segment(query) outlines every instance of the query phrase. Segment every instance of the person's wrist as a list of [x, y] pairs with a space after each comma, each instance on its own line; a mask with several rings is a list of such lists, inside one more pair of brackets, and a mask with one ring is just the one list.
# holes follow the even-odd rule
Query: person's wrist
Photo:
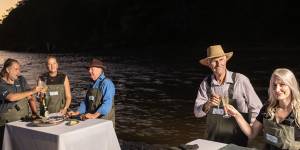
[[[80, 111], [79, 113], [79, 111], [75, 111], [74, 114], [75, 115], [80, 115]], [[83, 114], [81, 114], [81, 115], [85, 115]]]
[[35, 94], [35, 89], [31, 89], [33, 90], [29, 91], [29, 95], [31, 95]]
[[99, 112], [95, 112], [94, 114], [96, 118], [100, 116], [100, 113]]
[[211, 106], [210, 102], [208, 101], [203, 105], [203, 109], [202, 109], [206, 114], [208, 112]]
[[238, 112], [236, 112], [233, 116], [234, 118], [238, 118], [243, 116]]
[[35, 87], [33, 90], [32, 88], [30, 95], [34, 95], [33, 94], [37, 93], [37, 89]]

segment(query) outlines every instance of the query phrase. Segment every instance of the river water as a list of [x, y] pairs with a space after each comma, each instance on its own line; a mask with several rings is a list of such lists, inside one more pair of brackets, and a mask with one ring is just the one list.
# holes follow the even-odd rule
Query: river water
[[[93, 56], [101, 57], [108, 68], [105, 73], [116, 85], [116, 95], [115, 99], [116, 111], [116, 131], [118, 138], [127, 141], [143, 142], [150, 144], [166, 144], [174, 146], [204, 137], [205, 127], [205, 119], [198, 119], [193, 116], [193, 107], [198, 87], [202, 80], [209, 71], [208, 69], [198, 64], [198, 56], [103, 56], [95, 54], [89, 55], [85, 53], [69, 54], [56, 54], [59, 61], [59, 70], [67, 74], [70, 80], [72, 95], [72, 103], [71, 107], [75, 109], [84, 96], [89, 82], [89, 76], [85, 66], [88, 60]], [[249, 77], [260, 98], [264, 101], [266, 98], [268, 82], [273, 69], [279, 67], [287, 67], [293, 70], [298, 77], [299, 75], [299, 65], [292, 59], [297, 57], [292, 54], [287, 56], [278, 54], [260, 56], [249, 52], [242, 55], [234, 55], [228, 65], [230, 70], [242, 73]], [[25, 77], [31, 86], [35, 85], [38, 75], [45, 71], [45, 61], [48, 54], [40, 53], [21, 53], [6, 51], [0, 51], [0, 65], [9, 57], [18, 60], [22, 65], [22, 73]]]

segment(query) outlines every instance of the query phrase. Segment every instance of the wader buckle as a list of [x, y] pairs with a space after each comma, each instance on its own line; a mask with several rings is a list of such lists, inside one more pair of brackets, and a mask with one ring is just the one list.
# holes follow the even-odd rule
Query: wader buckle
[[15, 109], [18, 111], [20, 111], [20, 107], [17, 105], [15, 105]]

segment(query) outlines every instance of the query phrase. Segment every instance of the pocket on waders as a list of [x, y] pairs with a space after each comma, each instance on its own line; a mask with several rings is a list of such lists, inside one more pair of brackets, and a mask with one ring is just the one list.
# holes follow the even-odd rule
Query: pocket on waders
[[266, 142], [279, 148], [281, 148], [283, 146], [283, 142], [281, 138], [279, 137], [282, 135], [282, 131], [275, 128], [265, 128], [264, 131], [265, 129], [264, 137]]

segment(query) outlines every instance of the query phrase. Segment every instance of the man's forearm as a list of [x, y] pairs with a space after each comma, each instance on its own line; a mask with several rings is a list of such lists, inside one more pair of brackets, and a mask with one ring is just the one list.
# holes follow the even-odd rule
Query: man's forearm
[[203, 112], [208, 113], [209, 109], [210, 111], [211, 105], [209, 102], [206, 102], [203, 106], [202, 108]]
[[37, 114], [37, 110], [35, 100], [32, 96], [30, 100], [29, 98], [29, 102], [30, 108], [32, 112], [32, 114]]
[[29, 90], [31, 91], [27, 91], [18, 93], [11, 93], [6, 96], [6, 99], [9, 101], [18, 101], [22, 99], [30, 96], [36, 93], [36, 91], [34, 90]]

